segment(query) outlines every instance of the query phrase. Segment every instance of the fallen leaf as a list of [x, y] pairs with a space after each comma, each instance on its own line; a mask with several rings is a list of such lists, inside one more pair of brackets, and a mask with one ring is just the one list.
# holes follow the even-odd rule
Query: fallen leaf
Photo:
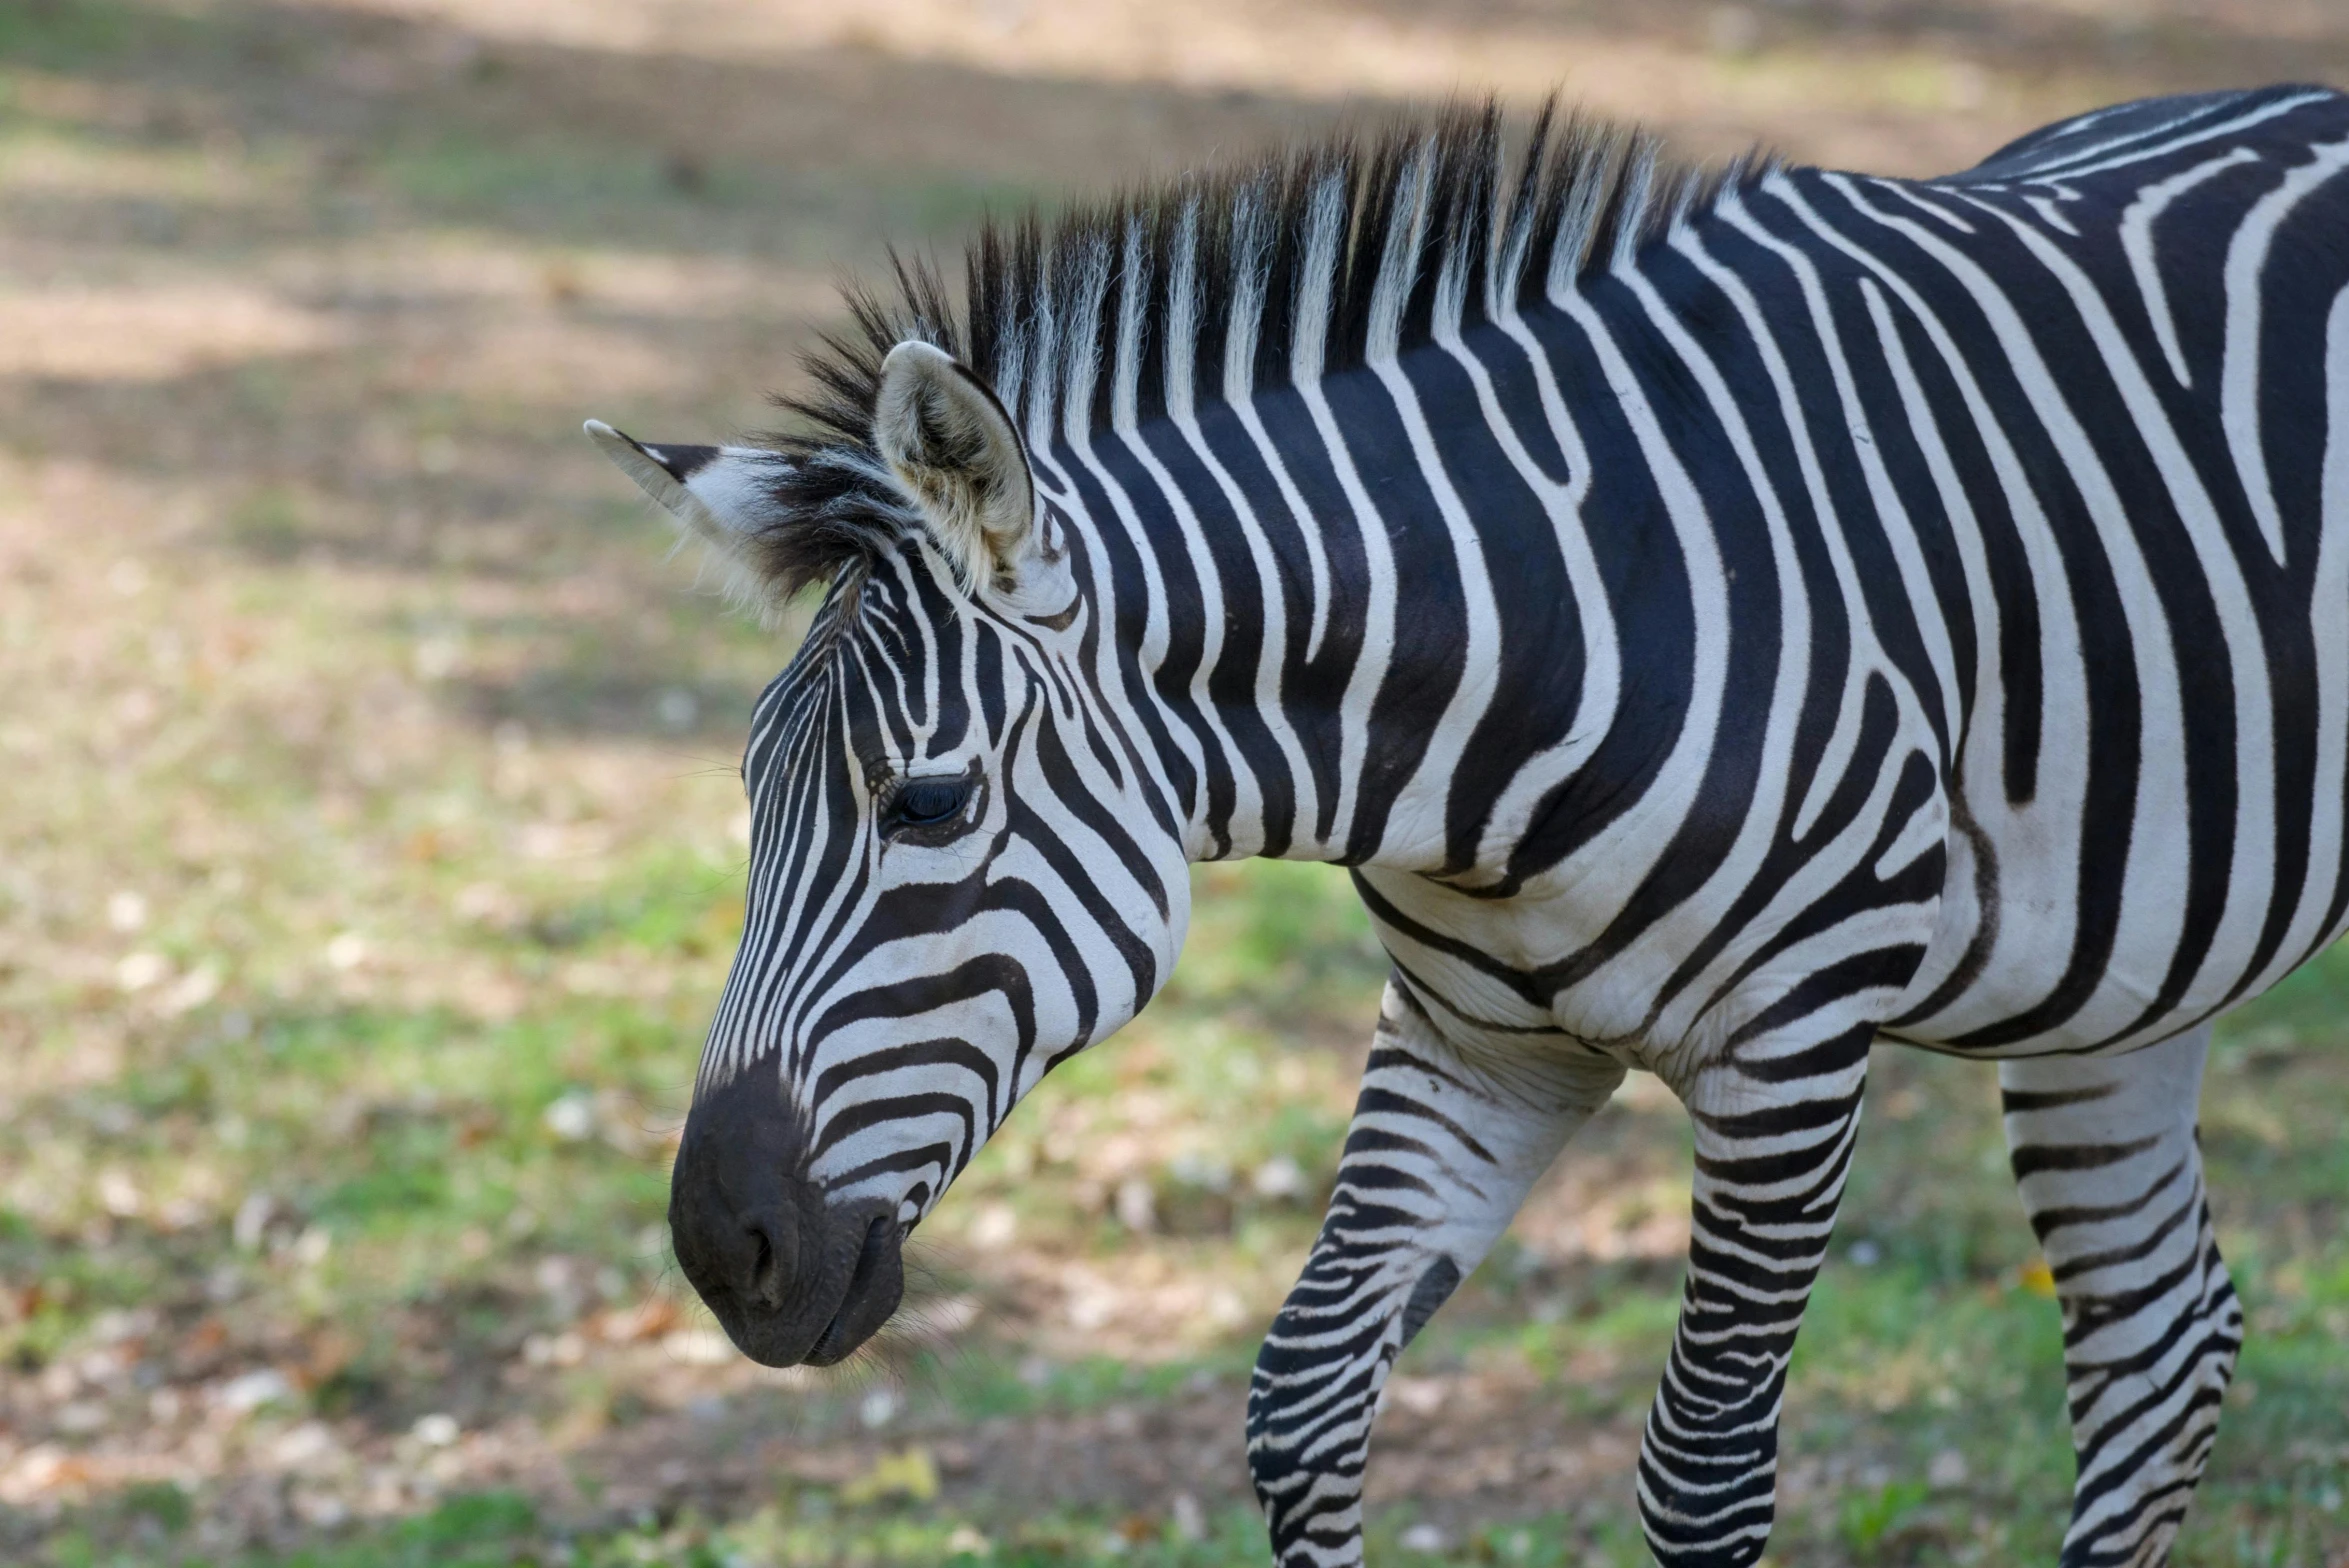
[[628, 1343], [664, 1336], [678, 1323], [679, 1315], [676, 1305], [665, 1299], [653, 1296], [629, 1308], [606, 1311], [594, 1318], [591, 1328], [595, 1336], [611, 1343]]
[[843, 1485], [839, 1494], [841, 1501], [854, 1506], [895, 1498], [924, 1503], [935, 1498], [940, 1488], [936, 1463], [927, 1448], [916, 1445], [896, 1454], [885, 1453], [878, 1457], [869, 1471]]
[[314, 1388], [330, 1380], [349, 1367], [361, 1347], [355, 1338], [339, 1329], [326, 1328], [313, 1337], [297, 1380], [306, 1388]]

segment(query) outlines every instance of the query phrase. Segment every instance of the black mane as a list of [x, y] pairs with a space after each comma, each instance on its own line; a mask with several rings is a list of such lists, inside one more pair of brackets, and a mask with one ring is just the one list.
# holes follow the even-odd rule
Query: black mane
[[1121, 350], [1139, 372], [1128, 381], [1137, 420], [1165, 412], [1170, 382], [1187, 369], [1199, 403], [1221, 399], [1234, 370], [1253, 389], [1290, 384], [1300, 369], [1336, 372], [1428, 339], [1441, 319], [1466, 325], [1629, 256], [1688, 212], [1772, 166], [1755, 157], [1710, 170], [1667, 159], [1656, 136], [1636, 128], [1543, 110], [1520, 154], [1506, 159], [1500, 110], [1490, 103], [1288, 149], [1239, 168], [1191, 175], [1055, 214], [985, 224], [966, 252], [960, 302], [933, 265], [896, 255], [887, 287], [847, 291], [851, 326], [821, 339], [804, 361], [814, 390], [777, 400], [797, 423], [762, 442], [790, 461], [774, 492], [785, 521], [760, 542], [759, 567], [780, 598], [865, 566], [919, 522], [870, 443], [881, 359], [904, 339], [927, 339], [969, 364], [993, 387], [1031, 442], [1065, 427], [1072, 409], [1090, 427], [1112, 423]]

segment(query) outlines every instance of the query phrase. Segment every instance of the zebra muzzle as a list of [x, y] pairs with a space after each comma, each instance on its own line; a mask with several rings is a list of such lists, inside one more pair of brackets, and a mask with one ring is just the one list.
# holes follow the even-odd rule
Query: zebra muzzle
[[848, 1357], [889, 1319], [902, 1298], [903, 1272], [895, 1205], [882, 1197], [830, 1203], [816, 1184], [798, 1175], [806, 1145], [791, 1119], [772, 1097], [741, 1079], [703, 1096], [690, 1116], [672, 1177], [670, 1223], [679, 1268], [740, 1350], [765, 1366], [830, 1365]]

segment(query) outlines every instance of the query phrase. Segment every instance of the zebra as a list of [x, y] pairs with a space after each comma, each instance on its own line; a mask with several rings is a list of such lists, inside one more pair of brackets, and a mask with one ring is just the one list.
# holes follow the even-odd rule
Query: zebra
[[679, 1265], [742, 1351], [768, 1365], [841, 1361], [896, 1311], [903, 1239], [1041, 1076], [1131, 1019], [1169, 975], [1189, 917], [1188, 863], [1243, 855], [1345, 865], [1392, 966], [1327, 1215], [1248, 1387], [1248, 1465], [1283, 1568], [1360, 1563], [1365, 1455], [1383, 1380], [1581, 1123], [1637, 1068], [1673, 1090], [1694, 1124], [1692, 1226], [1679, 1319], [1635, 1470], [1645, 1536], [1667, 1568], [1754, 1564], [1770, 1533], [1786, 1367], [1853, 1156], [1870, 1048], [1880, 1039], [1997, 1063], [2014, 1176], [2059, 1294], [2078, 1474], [2064, 1565], [2162, 1563], [2212, 1446], [2244, 1319], [2215, 1243], [2195, 1129], [2210, 1023], [2335, 940], [2349, 906], [2349, 97], [2314, 86], [2131, 102], [2047, 126], [1955, 176], [1913, 182], [1749, 158], [1692, 167], [1643, 130], [1547, 109], [1520, 135], [1495, 108], [1460, 107], [978, 234], [959, 289], [907, 260], [814, 352], [789, 432], [721, 447], [640, 443], [596, 421], [587, 430], [764, 613], [820, 589], [805, 641], [756, 703], [741, 772], [753, 811], [745, 929], [704, 1049], [669, 1210]]

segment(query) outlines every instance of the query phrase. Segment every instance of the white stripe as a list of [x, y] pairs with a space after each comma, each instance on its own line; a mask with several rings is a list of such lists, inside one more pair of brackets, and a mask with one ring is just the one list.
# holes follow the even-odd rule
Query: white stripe
[[[1672, 746], [1650, 787], [1633, 806], [1588, 840], [1543, 880], [1558, 889], [1559, 937], [1571, 943], [1595, 937], [1650, 874], [1698, 798], [1722, 716], [1729, 650], [1728, 584], [1704, 498], [1675, 451], [1668, 430], [1603, 317], [1576, 291], [1551, 300], [1585, 334], [1606, 385], [1637, 441], [1687, 574], [1694, 630], [1688, 707]], [[1604, 966], [1577, 988], [1574, 1010], [1592, 1034], [1621, 1035], [1643, 1022], [1650, 996], [1637, 987], [1616, 986]]]
[[1449, 536], [1450, 553], [1463, 603], [1465, 643], [1461, 676], [1431, 732], [1414, 773], [1395, 794], [1381, 838], [1378, 858], [1389, 867], [1433, 871], [1446, 869], [1447, 805], [1469, 741], [1493, 702], [1500, 673], [1500, 619], [1485, 560], [1485, 543], [1453, 484], [1416, 389], [1395, 359], [1373, 360], [1371, 367], [1388, 394], [1409, 442], [1415, 464]]
[[2349, 455], [2349, 287], [2337, 294], [2328, 316], [2326, 335], [2327, 426], [2320, 483], [2320, 530], [2311, 586], [2310, 630], [2314, 648], [2317, 729], [2306, 881], [2302, 885], [2294, 915], [2276, 954], [2250, 988], [2251, 995], [2273, 984], [2331, 934], [2324, 922], [2340, 882], [2344, 826], [2344, 787], [2349, 785]]
[[2223, 426], [2256, 521], [2277, 565], [2284, 564], [2285, 550], [2282, 526], [2267, 466], [2258, 404], [2263, 272], [2277, 230], [2301, 200], [2349, 164], [2349, 139], [2312, 148], [2312, 160], [2291, 170], [2279, 186], [2250, 208], [2230, 245], [2225, 270], [2227, 313], [2221, 395]]
[[[2001, 892], [2011, 896], [2023, 877], [2039, 878], [2058, 893], [2034, 911], [2034, 928], [2027, 934], [2004, 921], [1979, 985], [1953, 1001], [1936, 1022], [1952, 1033], [2025, 1010], [2045, 997], [2063, 973], [2076, 932], [2080, 813], [2086, 782], [2086, 748], [2058, 738], [2085, 735], [2088, 721], [2080, 636], [2063, 559], [2027, 471], [1953, 333], [1906, 277], [1824, 221], [1793, 179], [1778, 175], [1761, 187], [1828, 244], [1875, 275], [1925, 330], [1967, 407], [1973, 429], [1982, 441], [2025, 555], [2038, 618], [2042, 676], [2038, 692], [2000, 692], [2004, 699], [2037, 704], [2041, 717], [2035, 792], [2030, 802], [2009, 806], [2001, 730], [1976, 720], [1961, 760], [1966, 803], [2010, 864], [2002, 866]], [[1997, 637], [1996, 624], [1977, 621], [1977, 639]]]
[[[2319, 90], [2271, 102], [2240, 116], [2205, 127], [2197, 131], [2106, 157], [2100, 155], [2162, 133], [2210, 110], [2207, 104], [2190, 113], [2049, 163], [2032, 165], [2027, 168], [2032, 183], [2043, 183], [2056, 176], [2069, 180], [2136, 162], [2148, 161], [2188, 147], [2200, 145], [2282, 116], [2302, 107], [2331, 101], [2338, 95]], [[1959, 178], [1940, 183], [1962, 188], [1966, 182]], [[2091, 162], [2077, 162], [2082, 159], [2099, 159]]]
[[[2126, 626], [2140, 695], [2139, 758], [2121, 905], [2113, 952], [2095, 988], [2068, 1027], [2091, 1037], [2119, 1029], [2159, 991], [2182, 929], [2189, 844], [2178, 827], [2188, 819], [2177, 659], [2161, 599], [2119, 492], [2031, 329], [2002, 288], [1979, 264], [1912, 220], [1878, 211], [1845, 178], [1827, 174], [1826, 183], [1842, 192], [1858, 212], [1904, 234], [1942, 263], [1980, 307], [2019, 385], [2098, 526], [2095, 536], [2110, 570]], [[2129, 397], [2129, 376], [2143, 377], [2102, 307], [2050, 241], [1983, 201], [1979, 210], [2005, 222], [2073, 288], [2075, 304], [2089, 320], [2108, 356], [2108, 366]], [[2047, 736], [2059, 749], [2067, 743], [2059, 731]], [[2170, 475], [2173, 491], [2192, 478]], [[2181, 513], [2191, 508], [2187, 495], [2177, 495]], [[2162, 439], [2149, 436], [2159, 458]]]
[[2178, 339], [2176, 325], [2154, 252], [2153, 226], [2178, 198], [2230, 167], [2260, 159], [2250, 148], [2238, 147], [2221, 157], [2209, 160], [2145, 188], [2123, 215], [2118, 232], [2156, 335], [2180, 387], [2191, 387], [2192, 380]]
[[1463, 345], [1447, 344], [1471, 377], [1483, 416], [1514, 467], [1542, 505], [1568, 579], [1583, 649], [1583, 667], [1576, 707], [1564, 737], [1524, 761], [1505, 789], [1496, 797], [1478, 854], [1480, 867], [1498, 871], [1531, 824], [1531, 813], [1551, 791], [1578, 772], [1603, 739], [1615, 716], [1621, 687], [1620, 647], [1612, 610], [1580, 513], [1591, 483], [1587, 449], [1558, 389], [1550, 359], [1510, 301], [1495, 323], [1513, 339], [1529, 362], [1539, 394], [1541, 415], [1566, 464], [1568, 476], [1564, 485], [1551, 480], [1525, 448], [1482, 360]]

